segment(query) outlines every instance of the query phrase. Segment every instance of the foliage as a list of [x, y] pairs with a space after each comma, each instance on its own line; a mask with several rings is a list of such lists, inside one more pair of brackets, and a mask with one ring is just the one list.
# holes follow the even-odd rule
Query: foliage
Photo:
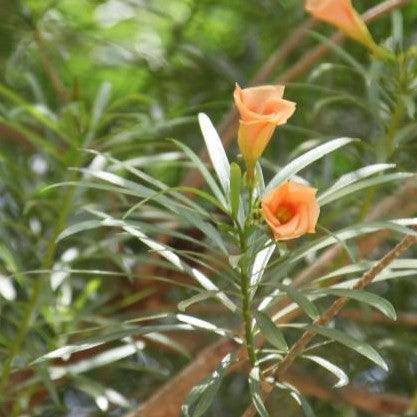
[[[250, 347], [251, 372], [226, 375], [239, 358], [228, 354], [213, 373], [194, 387], [183, 406], [184, 415], [241, 415], [252, 397], [259, 415], [280, 415], [278, 404], [288, 404], [287, 413], [311, 415], [366, 415], [352, 406], [341, 407], [325, 401], [307, 400], [303, 392], [279, 381], [275, 392], [264, 405], [262, 398], [263, 371], [276, 366], [303, 333], [337, 296], [351, 299], [347, 311], [359, 311], [364, 320], [376, 309], [392, 320], [398, 312], [412, 312], [416, 302], [416, 249], [396, 261], [366, 290], [351, 290], [359, 277], [416, 223], [412, 194], [402, 209], [377, 219], [368, 218], [375, 206], [414, 180], [417, 145], [415, 130], [417, 55], [413, 42], [417, 18], [415, 2], [372, 26], [373, 35], [398, 57], [393, 61], [382, 61], [369, 56], [361, 47], [349, 41], [342, 47], [327, 40], [328, 28], [318, 26], [273, 75], [281, 73], [317, 44], [327, 45], [332, 53], [301, 79], [287, 84], [286, 94], [298, 104], [295, 117], [281, 128], [257, 166], [258, 184], [253, 196], [245, 180], [244, 165], [235, 146], [225, 151], [210, 119], [219, 122], [228, 109], [235, 80], [246, 86], [254, 73], [303, 17], [302, 2], [262, 1], [255, 2], [196, 0], [145, 1], [111, 0], [0, 1], [0, 89], [1, 187], [0, 242], [1, 373], [0, 386], [2, 416], [103, 415], [110, 411], [123, 416], [191, 361], [197, 350], [219, 338], [234, 338], [245, 347], [264, 336], [267, 344]], [[380, 322], [360, 323], [340, 315], [328, 326], [314, 327], [319, 335], [296, 362], [303, 372], [342, 386], [350, 383], [371, 385], [372, 390], [416, 396], [416, 336], [401, 323]], [[288, 179], [307, 182], [319, 190], [318, 199], [322, 209], [317, 234], [294, 241], [272, 243], [267, 227], [257, 214], [258, 197]], [[307, 285], [295, 286], [296, 277], [334, 244], [342, 245], [343, 252]], [[189, 169], [197, 169], [206, 184], [195, 188], [180, 182]], [[386, 239], [371, 252], [363, 251], [362, 239], [379, 231]], [[290, 322], [276, 325], [277, 320], [300, 308], [301, 314]], [[203, 143], [207, 147], [211, 165], [198, 156]], [[368, 1], [360, 3], [363, 11], [377, 2]], [[242, 323], [246, 336], [238, 332]]]

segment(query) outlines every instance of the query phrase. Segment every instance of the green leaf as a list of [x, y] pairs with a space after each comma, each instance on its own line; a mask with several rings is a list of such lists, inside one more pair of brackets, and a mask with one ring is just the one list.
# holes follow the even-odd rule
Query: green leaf
[[[333, 233], [334, 236], [320, 238], [310, 243], [306, 247], [293, 251], [289, 259], [284, 263], [294, 263], [310, 254], [325, 248], [333, 244], [337, 244], [340, 240], [344, 241], [350, 239], [366, 234], [386, 229], [398, 232], [402, 234], [408, 234], [417, 236], [417, 234], [413, 229], [403, 226], [403, 219], [394, 219], [396, 220], [384, 221], [380, 221], [364, 224], [360, 224], [348, 227]], [[279, 265], [281, 269], [283, 264]]]
[[292, 161], [280, 170], [272, 179], [266, 187], [266, 192], [270, 191], [277, 186], [288, 179], [307, 166], [326, 155], [354, 141], [354, 139], [348, 138], [338, 138], [325, 143], [309, 151]]
[[205, 320], [200, 319], [196, 317], [184, 314], [176, 314], [176, 318], [180, 321], [189, 325], [197, 329], [203, 329], [208, 331], [213, 332], [222, 336], [231, 336], [231, 331], [221, 328], [214, 324]]
[[301, 407], [303, 409], [304, 415], [306, 417], [316, 417], [316, 415], [313, 410], [308, 401], [297, 391], [293, 389], [292, 389], [290, 394], [294, 399]]
[[230, 167], [230, 175], [231, 173], [230, 182], [230, 199], [232, 215], [235, 217], [237, 216], [239, 210], [240, 200], [240, 196], [242, 181], [241, 170], [239, 165], [233, 162]]
[[184, 312], [187, 308], [194, 304], [208, 299], [214, 297], [217, 293], [218, 292], [210, 291], [203, 291], [187, 299], [180, 302], [179, 302], [177, 306], [179, 310]]
[[261, 331], [261, 332], [268, 341], [279, 350], [284, 350], [284, 351], [288, 350], [288, 346], [283, 335], [281, 330], [275, 324], [268, 315], [261, 311], [255, 312], [256, 321]]
[[257, 253], [253, 262], [250, 279], [250, 284], [255, 290], [257, 285], [261, 280], [268, 263], [276, 248], [276, 244], [270, 240], [268, 240], [265, 245], [266, 247]]
[[359, 169], [343, 175], [330, 187], [319, 195], [318, 199], [322, 199], [335, 192], [362, 179], [383, 171], [389, 169], [395, 168], [396, 164], [384, 164], [374, 164], [363, 167]]
[[[337, 277], [340, 277], [346, 275], [365, 271], [371, 268], [371, 267], [377, 263], [374, 261], [362, 261], [357, 263], [345, 266], [337, 269], [319, 278], [318, 281], [322, 281]], [[417, 259], [404, 258], [402, 259], [398, 259], [391, 263], [388, 268], [383, 274], [389, 273], [390, 270], [405, 269], [417, 270]]]
[[316, 326], [312, 326], [313, 330], [321, 335], [336, 341], [357, 352], [370, 360], [379, 366], [386, 371], [388, 371], [388, 367], [386, 363], [379, 353], [371, 346], [367, 343], [356, 339], [344, 332], [334, 329], [326, 327]]
[[53, 382], [49, 370], [48, 372], [47, 364], [43, 363], [38, 363], [35, 367], [37, 373], [40, 377], [44, 386], [45, 386], [48, 392], [50, 397], [53, 401], [56, 406], [61, 407], [62, 407], [62, 405], [60, 401], [57, 389], [57, 387]]
[[322, 288], [314, 291], [314, 293], [322, 293], [334, 295], [338, 297], [346, 297], [354, 299], [362, 303], [368, 304], [382, 312], [385, 315], [392, 320], [396, 320], [396, 313], [394, 308], [391, 303], [387, 300], [373, 293], [367, 291], [350, 289], [338, 288]]
[[269, 417], [269, 414], [264, 404], [262, 397], [262, 393], [260, 385], [260, 371], [258, 367], [253, 367], [249, 375], [249, 385], [251, 396], [252, 401], [256, 409], [261, 417]]
[[255, 173], [257, 181], [257, 195], [262, 196], [265, 192], [265, 182], [263, 174], [262, 167], [259, 161], [258, 161], [255, 166]]
[[[182, 417], [200, 417], [208, 410], [214, 399], [219, 389], [222, 380], [228, 367], [232, 364], [233, 358], [231, 354], [224, 357], [219, 366], [210, 376], [206, 378], [193, 388], [186, 399], [181, 408], [182, 413]], [[193, 411], [190, 410], [194, 405]]]
[[338, 381], [334, 386], [334, 388], [339, 388], [344, 386], [349, 383], [349, 379], [345, 372], [342, 369], [326, 359], [318, 356], [312, 355], [303, 355], [303, 358], [310, 360], [316, 363], [324, 368], [333, 374], [337, 377]]
[[[81, 352], [115, 340], [123, 339], [129, 336], [142, 335], [158, 332], [183, 331], [193, 331], [193, 328], [189, 325], [182, 323], [176, 323], [172, 324], [165, 324], [139, 327], [141, 326], [124, 326], [113, 331], [93, 337], [91, 337], [81, 342], [66, 345], [50, 352], [36, 359], [32, 364], [39, 363], [46, 360], [55, 359], [64, 359], [69, 357], [74, 353]], [[170, 315], [168, 314], [163, 314], [164, 318]]]
[[6, 97], [9, 100], [22, 107], [33, 117], [41, 123], [59, 135], [65, 142], [71, 146], [73, 145], [72, 140], [66, 133], [60, 130], [59, 126], [54, 117], [50, 116], [50, 111], [46, 112], [44, 107], [43, 111], [40, 111], [39, 108], [29, 103], [23, 99], [12, 90], [6, 87], [4, 84], [0, 83], [0, 96]]
[[222, 143], [216, 130], [208, 116], [203, 113], [199, 113], [198, 118], [199, 123], [211, 162], [226, 195], [229, 195], [230, 175], [230, 165]]
[[319, 312], [316, 306], [298, 289], [291, 285], [284, 285], [280, 283], [273, 284], [278, 287], [281, 291], [286, 292], [289, 297], [299, 306], [302, 311], [306, 314], [313, 320], [319, 317]]
[[182, 143], [176, 140], [172, 140], [177, 146], [183, 150], [183, 151], [197, 167], [213, 193], [222, 205], [226, 207], [226, 202], [225, 198], [213, 177], [205, 165], [201, 160], [189, 147]]
[[151, 239], [142, 232], [131, 226], [124, 225], [122, 226], [125, 231], [136, 237], [146, 245], [158, 253], [180, 270], [188, 274], [201, 284], [206, 290], [218, 292], [217, 297], [227, 308], [234, 312], [237, 308], [235, 304], [223, 293], [219, 289], [213, 282], [201, 272], [195, 268], [193, 268], [180, 259], [180, 257], [163, 245]]
[[355, 183], [348, 186], [342, 187], [338, 189], [324, 195], [319, 196], [317, 200], [322, 207], [327, 204], [334, 201], [363, 189], [377, 185], [388, 183], [394, 181], [399, 181], [407, 179], [415, 175], [416, 174], [410, 173], [395, 173], [378, 176], [378, 177], [355, 182]]
[[327, 37], [317, 32], [312, 32], [309, 32], [311, 36], [327, 46], [331, 50], [337, 54], [342, 59], [348, 64], [352, 66], [360, 75], [366, 76], [367, 72], [365, 67], [358, 62], [351, 54], [347, 53], [345, 49], [337, 44]]

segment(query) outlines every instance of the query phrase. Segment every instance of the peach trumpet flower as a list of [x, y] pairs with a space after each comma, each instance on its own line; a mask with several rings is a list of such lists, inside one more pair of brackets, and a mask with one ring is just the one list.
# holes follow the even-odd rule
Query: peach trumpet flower
[[351, 0], [306, 0], [305, 9], [317, 19], [334, 25], [348, 36], [357, 41], [363, 44], [370, 49], [373, 53], [380, 54], [382, 49], [374, 41], [366, 25], [352, 5]]
[[288, 240], [297, 238], [307, 233], [315, 233], [315, 229], [320, 212], [320, 208], [316, 198], [317, 189], [292, 181], [287, 181], [273, 190], [262, 199], [262, 215], [270, 227], [275, 240]]
[[277, 126], [285, 124], [295, 111], [296, 103], [282, 99], [285, 87], [281, 85], [267, 85], [242, 89], [237, 83], [234, 94], [234, 100], [240, 115], [238, 137], [238, 143], [239, 147], [247, 166], [247, 174], [249, 178], [253, 177], [253, 172], [256, 162], [261, 156], [269, 142]]

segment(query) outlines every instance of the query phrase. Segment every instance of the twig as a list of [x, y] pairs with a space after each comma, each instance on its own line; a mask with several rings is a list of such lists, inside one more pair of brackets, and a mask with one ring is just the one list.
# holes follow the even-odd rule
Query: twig
[[[294, 343], [287, 354], [273, 372], [276, 380], [283, 381], [288, 370], [296, 359], [304, 350], [308, 344], [316, 334], [315, 326], [322, 326], [330, 322], [336, 316], [349, 300], [347, 297], [340, 297], [322, 314], [313, 323], [313, 327], [304, 332], [302, 336]], [[414, 235], [408, 235], [390, 251], [378, 262], [367, 271], [362, 276], [353, 289], [360, 290], [368, 286], [375, 278], [379, 274], [384, 270], [396, 259], [400, 256], [413, 245], [417, 243], [417, 237]], [[255, 407], [252, 405], [247, 408], [242, 417], [253, 417], [255, 414]]]
[[26, 151], [33, 151], [34, 147], [33, 146], [27, 139], [25, 136], [16, 130], [5, 124], [1, 123], [0, 124], [0, 139], [3, 140], [7, 140], [18, 144], [22, 146], [20, 147]]

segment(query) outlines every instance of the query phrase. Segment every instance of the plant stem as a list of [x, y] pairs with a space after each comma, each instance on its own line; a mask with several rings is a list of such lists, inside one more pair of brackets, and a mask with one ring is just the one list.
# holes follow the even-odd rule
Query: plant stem
[[[9, 381], [14, 360], [19, 353], [25, 341], [26, 337], [29, 332], [40, 299], [47, 280], [47, 276], [40, 276], [36, 281], [24, 315], [14, 343], [11, 348], [9, 356], [3, 366], [0, 382], [0, 400], [4, 395], [4, 391]], [[67, 190], [64, 196], [62, 206], [56, 223], [51, 235], [41, 267], [42, 270], [50, 270], [53, 266], [57, 245], [57, 238], [65, 226], [68, 215], [72, 205], [75, 187], [71, 186]], [[77, 173], [75, 172], [70, 175], [70, 182], [76, 178]], [[77, 166], [81, 163], [79, 156]]]
[[243, 271], [243, 268], [241, 268], [241, 283], [242, 305], [242, 310], [244, 322], [246, 346], [249, 359], [252, 366], [255, 366], [256, 362], [256, 355], [254, 342], [254, 338], [252, 326], [251, 298], [249, 284], [249, 278], [248, 274]]
[[248, 203], [248, 213], [243, 232], [239, 232], [240, 245], [242, 260], [240, 264], [242, 310], [245, 332], [246, 347], [249, 359], [252, 366], [255, 366], [256, 362], [256, 356], [253, 331], [252, 322], [253, 322], [252, 315], [250, 283], [250, 277], [249, 273], [250, 267], [250, 263], [245, 260], [244, 257], [247, 250], [247, 229], [250, 223], [248, 220], [252, 217], [253, 195], [254, 190], [252, 185], [248, 183], [248, 190], [249, 194]]

